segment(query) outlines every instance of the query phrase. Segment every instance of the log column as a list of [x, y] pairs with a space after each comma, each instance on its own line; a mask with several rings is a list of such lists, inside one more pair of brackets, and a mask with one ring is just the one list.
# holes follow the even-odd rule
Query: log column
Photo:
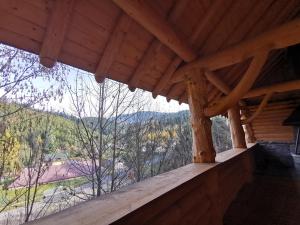
[[[252, 129], [252, 125], [251, 123], [248, 123], [244, 124], [246, 140], [247, 143], [254, 143], [256, 142], [256, 138], [254, 134], [253, 127]], [[246, 108], [245, 108], [241, 110], [242, 117], [241, 117], [243, 121], [248, 119], [250, 116], [249, 110]], [[244, 107], [246, 107], [245, 105]]]
[[189, 106], [191, 114], [191, 120], [193, 139], [193, 163], [211, 163], [215, 162], [216, 153], [213, 146], [212, 137], [211, 127], [212, 123], [209, 117], [204, 116], [204, 109], [207, 105], [207, 95], [205, 75], [199, 75], [204, 72], [200, 71], [202, 70], [196, 69], [189, 72], [190, 77], [194, 77], [195, 78], [190, 78], [186, 81], [188, 97]]
[[228, 110], [228, 117], [230, 125], [230, 129], [232, 142], [234, 148], [246, 148], [245, 135], [242, 125], [241, 120], [240, 111], [240, 107], [237, 105]]

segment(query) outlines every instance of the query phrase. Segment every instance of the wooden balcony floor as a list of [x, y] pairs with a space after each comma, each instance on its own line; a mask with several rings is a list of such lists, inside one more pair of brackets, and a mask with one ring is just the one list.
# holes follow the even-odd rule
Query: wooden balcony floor
[[294, 160], [295, 168], [278, 168], [278, 166], [269, 167], [264, 173], [260, 172], [255, 175], [252, 183], [245, 186], [239, 193], [228, 209], [224, 217], [224, 225], [300, 225], [300, 219], [300, 167], [299, 160]]

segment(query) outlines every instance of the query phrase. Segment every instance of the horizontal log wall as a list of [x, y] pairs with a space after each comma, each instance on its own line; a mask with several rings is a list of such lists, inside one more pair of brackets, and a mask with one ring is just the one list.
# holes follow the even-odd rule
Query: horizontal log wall
[[[291, 101], [289, 102], [281, 102], [270, 104], [264, 108], [262, 112], [252, 122], [252, 126], [255, 136], [258, 141], [266, 141], [287, 142], [294, 142], [294, 128], [290, 126], [283, 126], [282, 123], [292, 112], [299, 104], [300, 102]], [[257, 106], [255, 107], [250, 107], [250, 111], [252, 115], [257, 109]]]
[[251, 149], [235, 149], [217, 154], [216, 159], [217, 163], [203, 164], [199, 163], [191, 164], [154, 177], [127, 187], [117, 192], [78, 205], [49, 216], [31, 222], [28, 224], [45, 225], [67, 224], [78, 225], [92, 225], [117, 224], [144, 225], [148, 224], [155, 225], [157, 224], [172, 225], [176, 224], [181, 225], [186, 224], [190, 225], [197, 224], [205, 225], [216, 224], [222, 224], [222, 218], [227, 208], [235, 197], [240, 188], [251, 178], [252, 170]]

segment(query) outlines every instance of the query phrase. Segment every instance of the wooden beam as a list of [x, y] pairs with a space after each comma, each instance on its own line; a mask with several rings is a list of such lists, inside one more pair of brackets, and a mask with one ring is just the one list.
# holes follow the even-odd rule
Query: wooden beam
[[205, 73], [205, 75], [208, 81], [212, 84], [222, 92], [227, 95], [231, 92], [231, 88], [222, 80], [217, 76], [214, 72], [206, 70]]
[[[211, 128], [211, 122], [210, 118], [205, 116], [204, 109], [207, 104], [207, 99], [206, 82], [204, 76], [200, 76], [200, 79], [196, 80], [188, 79], [186, 83], [187, 86], [188, 100], [191, 113], [191, 119], [193, 139], [193, 162], [198, 163], [211, 163], [215, 162], [215, 158], [216, 154], [213, 146]], [[194, 70], [190, 73], [200, 73], [203, 71], [198, 70]]]
[[228, 96], [224, 97], [224, 99], [216, 104], [210, 107], [205, 109], [205, 115], [210, 117], [224, 113], [227, 110], [233, 106], [238, 103], [238, 102], [249, 90], [252, 86], [259, 74], [261, 70], [267, 59], [268, 53], [269, 52], [263, 52], [258, 54], [257, 54], [252, 61], [248, 69], [243, 77], [237, 86], [232, 90]]
[[[201, 20], [199, 24], [193, 32], [189, 41], [192, 44], [197, 41], [198, 38], [203, 31], [204, 30], [206, 30], [213, 20], [215, 20], [216, 15], [219, 11], [223, 11], [224, 7], [227, 8], [223, 5], [226, 4], [230, 4], [230, 1], [226, 1], [226, 3], [223, 2], [225, 1], [219, 0], [215, 0], [214, 2], [209, 9], [205, 16], [203, 20]], [[178, 67], [182, 62], [181, 58], [176, 56], [169, 65], [163, 76], [162, 75], [160, 79], [158, 82], [152, 92], [153, 97], [155, 98], [167, 85], [170, 82], [173, 75]], [[200, 44], [201, 44], [201, 46], [205, 39], [203, 39]], [[209, 27], [209, 30], [214, 28], [213, 27]], [[208, 30], [206, 34], [210, 33]]]
[[259, 116], [263, 109], [267, 106], [268, 102], [272, 96], [274, 94], [271, 92], [267, 94], [266, 94], [263, 99], [258, 108], [252, 116], [247, 119], [243, 121], [243, 124], [251, 123], [257, 116]]
[[256, 37], [235, 45], [217, 53], [198, 59], [192, 62], [187, 64], [176, 71], [172, 80], [174, 82], [179, 82], [185, 79], [185, 76], [190, 69], [197, 68], [204, 68], [212, 71], [244, 61], [249, 58], [253, 57], [259, 52], [265, 51], [269, 51], [273, 49], [279, 49], [283, 48], [300, 43], [300, 20], [299, 18], [292, 21], [273, 29], [262, 34]]
[[273, 85], [265, 87], [263, 87], [251, 90], [242, 98], [252, 98], [261, 96], [266, 95], [266, 94], [271, 92], [275, 93], [279, 93], [291, 91], [300, 90], [300, 80], [294, 80], [296, 81], [291, 81]]
[[233, 147], [234, 148], [247, 148], [245, 138], [245, 134], [242, 126], [240, 113], [240, 109], [238, 105], [235, 105], [235, 106], [229, 109], [228, 112], [228, 116], [230, 127], [231, 136]]
[[125, 38], [128, 31], [130, 27], [132, 20], [127, 14], [121, 13], [114, 29], [111, 36], [109, 38], [105, 48], [102, 56], [98, 64], [95, 74], [95, 78], [97, 82], [101, 83], [104, 79], [115, 59]]
[[160, 79], [154, 88], [152, 92], [153, 99], [154, 98], [156, 98], [158, 94], [158, 93], [162, 91], [166, 85], [170, 80], [172, 76], [182, 61], [181, 58], [176, 56], [172, 61], [167, 68], [167, 69], [164, 74], [160, 77]]
[[44, 67], [52, 68], [55, 64], [59, 56], [69, 22], [70, 22], [72, 12], [75, 4], [75, 0], [56, 0], [50, 16], [45, 35], [40, 52], [39, 57], [40, 55], [40, 62]]
[[134, 0], [113, 0], [116, 4], [137, 22], [141, 25], [158, 39], [172, 50], [185, 61], [189, 62], [190, 61], [196, 58], [196, 54], [190, 50], [186, 43], [180, 38], [177, 35], [168, 22], [161, 16], [148, 4], [144, 1]]
[[[129, 89], [132, 91], [136, 90], [135, 89], [139, 84], [141, 78], [144, 73], [144, 69], [151, 64], [163, 45], [159, 40], [155, 39], [154, 39], [149, 47], [146, 51], [141, 60], [141, 61], [135, 70], [128, 83]], [[188, 1], [184, 0], [180, 0], [175, 3], [176, 4], [174, 8], [172, 10], [168, 17], [168, 21], [171, 23], [175, 23], [176, 21], [182, 13], [186, 6], [188, 2]], [[175, 71], [178, 65], [179, 65], [178, 63], [174, 69], [174, 71]], [[181, 63], [181, 58], [177, 57], [180, 61]]]

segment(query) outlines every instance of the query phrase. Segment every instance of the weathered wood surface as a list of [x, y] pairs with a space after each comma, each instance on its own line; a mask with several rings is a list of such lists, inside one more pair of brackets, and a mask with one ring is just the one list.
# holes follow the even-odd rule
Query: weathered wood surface
[[128, 0], [112, 0], [130, 16], [156, 37], [164, 44], [174, 51], [178, 55], [185, 61], [190, 61], [196, 58], [196, 54], [189, 48], [185, 41], [180, 38], [166, 20], [148, 4], [144, 1]]
[[[207, 57], [239, 43], [243, 40], [252, 39], [268, 29], [272, 29], [292, 19], [299, 11], [300, 2], [296, 0], [280, 0], [250, 1], [225, 1], [219, 0], [179, 1], [168, 0], [164, 1], [147, 1], [151, 8], [159, 17], [154, 17], [153, 21], [158, 21], [164, 19], [167, 23], [168, 29], [163, 31], [163, 36], [170, 28], [181, 41], [171, 43], [176, 45], [181, 42], [194, 51], [201, 57]], [[54, 57], [59, 61], [95, 74], [110, 40], [114, 35], [114, 30], [119, 17], [123, 10], [110, 0], [90, 0], [88, 1], [75, 1], [73, 10], [59, 54]], [[0, 42], [32, 52], [36, 54], [40, 54], [53, 9], [56, 1], [36, 0], [0, 0]], [[178, 99], [182, 102], [187, 102], [187, 97], [185, 93], [185, 83], [175, 86], [169, 81], [175, 69], [179, 66], [181, 58], [176, 58], [171, 46], [160, 42], [161, 46], [153, 58], [144, 63], [140, 79], [136, 87], [155, 92], [153, 96], [162, 95], [172, 99]], [[104, 71], [108, 74], [110, 78], [127, 84], [132, 76], [137, 69], [155, 37], [142, 26], [134, 21], [122, 43], [118, 48], [118, 54], [112, 57]], [[241, 68], [228, 71], [224, 69], [218, 73], [224, 82], [234, 87], [236, 81], [241, 78], [242, 70]], [[176, 19], [172, 20], [165, 19], [176, 6], [178, 2], [186, 2], [179, 8]], [[209, 100], [214, 98], [220, 94], [218, 89], [209, 84]], [[295, 33], [286, 36], [293, 39], [299, 29], [294, 29]], [[268, 72], [275, 64], [270, 64]], [[178, 39], [174, 35], [172, 40]], [[59, 48], [52, 48], [56, 52]], [[102, 80], [100, 75], [98, 80]]]
[[102, 82], [107, 75], [111, 66], [115, 60], [117, 55], [119, 54], [120, 47], [124, 40], [132, 22], [132, 20], [128, 15], [121, 13], [121, 14], [118, 19], [115, 27], [110, 38], [107, 43], [105, 49], [97, 67], [95, 74], [95, 78], [98, 82]]
[[184, 167], [165, 173], [130, 186], [115, 193], [80, 204], [53, 215], [28, 223], [38, 225], [50, 225], [63, 224], [82, 225], [127, 224], [136, 225], [151, 224], [168, 224], [177, 225], [187, 224], [191, 225], [196, 224], [206, 225], [215, 224], [222, 224], [222, 216], [228, 206], [244, 183], [248, 181], [251, 176], [251, 149], [234, 149], [216, 155], [217, 162], [210, 164], [190, 164]]
[[43, 42], [40, 52], [40, 63], [46, 67], [50, 68], [54, 66], [59, 56], [68, 27], [71, 17], [75, 1], [76, 0], [62, 0], [60, 1], [56, 1], [51, 13], [47, 27], [46, 33]]
[[300, 19], [296, 19], [292, 21], [274, 29], [266, 32], [257, 37], [243, 42], [224, 50], [206, 57], [195, 60], [195, 62], [189, 63], [178, 70], [174, 75], [173, 82], [178, 82], [184, 79], [186, 71], [195, 68], [204, 68], [213, 71], [228, 66], [242, 62], [245, 60], [255, 56], [258, 53], [264, 51], [268, 52], [273, 49], [278, 49], [283, 48], [300, 43], [300, 30], [298, 29], [300, 25]]
[[[204, 75], [202, 75], [197, 80], [193, 79], [189, 79], [186, 81], [188, 97], [189, 106], [191, 113], [191, 120], [193, 139], [193, 162], [198, 163], [208, 163], [215, 162], [215, 155], [216, 153], [213, 146], [212, 135], [211, 127], [212, 123], [209, 117], [204, 114], [204, 110], [208, 103], [207, 98], [207, 92], [206, 88], [207, 84]], [[203, 71], [197, 69], [189, 72], [193, 78], [196, 74], [203, 73]]]

